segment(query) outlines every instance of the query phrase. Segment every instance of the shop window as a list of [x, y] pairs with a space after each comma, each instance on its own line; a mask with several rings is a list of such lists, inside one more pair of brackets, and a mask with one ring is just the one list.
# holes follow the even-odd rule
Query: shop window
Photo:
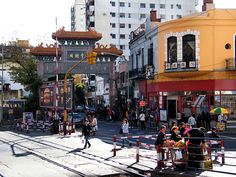
[[168, 61], [170, 63], [178, 62], [177, 61], [177, 37], [172, 36], [167, 39], [167, 45], [168, 43], [167, 47]]
[[236, 95], [232, 93], [232, 94], [225, 95], [221, 95], [221, 106], [225, 108], [229, 111], [229, 115], [227, 116], [231, 116], [228, 118], [232, 119], [236, 119]]
[[196, 50], [195, 35], [192, 35], [191, 34], [183, 36], [183, 60], [184, 62], [195, 61]]

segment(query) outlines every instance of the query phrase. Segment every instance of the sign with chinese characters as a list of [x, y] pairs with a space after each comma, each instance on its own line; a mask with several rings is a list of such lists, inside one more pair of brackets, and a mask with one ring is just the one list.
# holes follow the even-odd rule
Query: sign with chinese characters
[[67, 60], [79, 60], [83, 59], [86, 55], [86, 52], [84, 51], [67, 51]]
[[[53, 109], [55, 107], [56, 103], [56, 93], [55, 82], [47, 82], [43, 84], [40, 89], [40, 107], [45, 108], [49, 108]], [[72, 109], [73, 91], [73, 84], [72, 80], [68, 80], [70, 81], [67, 81], [67, 85], [66, 104], [66, 108], [68, 109]], [[58, 84], [58, 88], [59, 92], [58, 97], [58, 109], [64, 109], [64, 83], [63, 81], [59, 81]]]

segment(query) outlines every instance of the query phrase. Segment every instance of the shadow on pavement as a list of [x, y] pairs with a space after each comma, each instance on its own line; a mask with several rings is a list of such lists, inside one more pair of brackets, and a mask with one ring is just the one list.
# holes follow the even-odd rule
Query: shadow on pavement
[[16, 153], [14, 147], [14, 145], [9, 146], [11, 147], [12, 154], [16, 157], [22, 157], [30, 155], [32, 155], [32, 153], [30, 152]]
[[77, 148], [71, 151], [67, 152], [67, 154], [71, 153], [80, 152], [85, 149], [82, 148]]

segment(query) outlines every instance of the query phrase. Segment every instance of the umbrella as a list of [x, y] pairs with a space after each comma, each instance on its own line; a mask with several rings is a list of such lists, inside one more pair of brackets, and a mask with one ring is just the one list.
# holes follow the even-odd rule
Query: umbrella
[[210, 111], [210, 113], [217, 114], [229, 114], [229, 111], [227, 109], [220, 107], [218, 107]]

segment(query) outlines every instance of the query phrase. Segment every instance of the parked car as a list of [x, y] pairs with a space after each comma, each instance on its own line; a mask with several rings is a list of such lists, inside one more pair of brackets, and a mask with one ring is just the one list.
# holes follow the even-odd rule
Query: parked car
[[72, 120], [73, 117], [73, 122], [75, 123], [75, 127], [81, 127], [83, 125], [83, 121], [85, 116], [85, 113], [83, 112], [72, 112], [68, 113], [68, 119], [71, 120]]
[[76, 105], [75, 111], [78, 112], [84, 112], [85, 106], [83, 105], [78, 105], [77, 107]]
[[89, 106], [87, 107], [86, 107], [88, 115], [89, 114], [95, 114], [96, 112], [96, 107], [94, 106]]

